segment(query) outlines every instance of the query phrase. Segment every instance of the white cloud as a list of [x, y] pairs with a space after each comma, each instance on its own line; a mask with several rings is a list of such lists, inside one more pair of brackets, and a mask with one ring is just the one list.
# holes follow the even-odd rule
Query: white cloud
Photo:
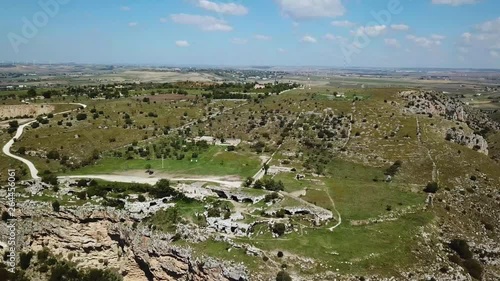
[[160, 18], [160, 22], [163, 23], [167, 23], [168, 21], [168, 19], [166, 18]]
[[326, 40], [335, 41], [344, 42], [347, 40], [344, 37], [335, 35], [328, 33], [326, 34], [322, 37]]
[[355, 26], [355, 23], [345, 20], [343, 21], [332, 21], [331, 24], [332, 26], [341, 27], [351, 27]]
[[268, 41], [266, 40], [270, 40], [273, 38], [270, 36], [260, 34], [256, 34], [258, 35], [255, 35], [255, 39], [259, 40]]
[[461, 36], [463, 41], [468, 44], [470, 43], [472, 38], [472, 34], [468, 32], [464, 33]]
[[231, 41], [233, 44], [242, 45], [246, 44], [248, 41], [247, 39], [241, 38], [232, 38]]
[[282, 48], [278, 48], [277, 51], [280, 53], [285, 53], [286, 51], [286, 50]]
[[500, 17], [497, 19], [485, 22], [476, 26], [476, 28], [479, 32], [486, 33], [500, 33]]
[[387, 27], [388, 26], [382, 25], [377, 25], [373, 26], [364, 26], [360, 27], [356, 30], [353, 33], [357, 36], [361, 36], [366, 35], [371, 37], [375, 37], [380, 35], [384, 33], [386, 31]]
[[420, 46], [425, 48], [429, 48], [429, 47], [441, 45], [441, 41], [435, 38], [432, 38], [432, 35], [430, 38], [424, 37], [419, 37], [412, 35], [408, 35], [406, 38], [411, 41]]
[[465, 47], [460, 47], [458, 48], [459, 52], [464, 53], [468, 53], [469, 51], [469, 49]]
[[290, 17], [294, 19], [307, 19], [325, 17], [334, 17], [341, 16], [347, 11], [343, 5], [340, 0], [275, 0], [280, 7], [283, 14]]
[[210, 16], [205, 16], [186, 14], [172, 14], [171, 17], [172, 21], [179, 24], [194, 25], [205, 31], [222, 31], [226, 32], [234, 30], [226, 21]]
[[442, 40], [446, 38], [445, 36], [436, 34], [432, 34], [431, 37], [432, 39], [437, 40]]
[[454, 6], [458, 6], [468, 4], [474, 4], [479, 2], [479, 0], [432, 0], [432, 3], [435, 4], [449, 5]]
[[393, 24], [392, 26], [391, 24], [391, 29], [398, 31], [405, 31], [409, 30], [409, 26], [404, 24]]
[[138, 23], [136, 22], [129, 22], [128, 25], [130, 27], [134, 27], [138, 25]]
[[400, 48], [401, 47], [400, 42], [396, 39], [391, 38], [388, 38], [384, 39], [385, 44], [388, 46], [396, 48]]
[[179, 40], [175, 42], [176, 46], [181, 47], [189, 47], [190, 45], [188, 41], [183, 40]]
[[493, 50], [491, 50], [490, 53], [491, 56], [495, 58], [499, 58], [500, 56], [500, 55], [497, 51]]
[[461, 35], [461, 43], [465, 45], [478, 45], [482, 44], [485, 48], [491, 48], [491, 46], [500, 45], [500, 17], [494, 20], [484, 22], [475, 26], [474, 30], [470, 32], [466, 32]]
[[122, 11], [130, 11], [131, 9], [131, 8], [127, 6], [123, 6], [119, 9]]
[[235, 15], [240, 16], [248, 14], [248, 8], [242, 5], [234, 3], [217, 3], [212, 1], [204, 0], [198, 0], [197, 2], [197, 6], [206, 10], [215, 12], [223, 14]]
[[307, 35], [305, 36], [301, 39], [301, 42], [310, 43], [317, 43], [317, 39], [311, 36]]

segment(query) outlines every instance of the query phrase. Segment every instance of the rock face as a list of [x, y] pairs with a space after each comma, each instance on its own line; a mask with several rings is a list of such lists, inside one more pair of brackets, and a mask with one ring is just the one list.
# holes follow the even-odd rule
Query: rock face
[[[172, 245], [172, 235], [160, 233], [155, 233], [145, 228], [134, 229], [131, 221], [126, 213], [109, 208], [94, 206], [75, 209], [65, 209], [57, 213], [52, 212], [48, 205], [44, 206], [25, 203], [17, 209], [22, 213], [18, 215], [18, 228], [22, 243], [21, 248], [37, 251], [46, 247], [55, 254], [60, 254], [64, 257], [73, 261], [80, 267], [103, 268], [115, 268], [124, 276], [124, 281], [178, 280], [247, 280], [247, 272], [243, 266], [220, 261], [212, 258], [193, 258], [191, 249]], [[0, 234], [6, 235], [6, 226], [0, 226]]]
[[467, 120], [468, 116], [462, 103], [456, 100], [451, 99], [444, 96], [441, 96], [434, 92], [405, 91], [400, 94], [407, 99], [408, 103], [405, 110], [417, 114], [429, 114], [441, 116], [451, 120], [455, 120], [463, 122]]
[[481, 135], [473, 134], [467, 135], [463, 130], [459, 129], [449, 129], [446, 133], [446, 139], [462, 145], [488, 155], [488, 146], [487, 142]]

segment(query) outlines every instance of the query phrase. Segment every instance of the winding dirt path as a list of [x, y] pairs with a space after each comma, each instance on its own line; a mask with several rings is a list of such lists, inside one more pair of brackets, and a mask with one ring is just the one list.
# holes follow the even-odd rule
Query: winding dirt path
[[216, 177], [203, 177], [181, 178], [157, 176], [144, 176], [122, 175], [118, 175], [105, 174], [101, 175], [85, 175], [63, 176], [58, 177], [58, 179], [66, 181], [73, 179], [98, 179], [112, 182], [135, 183], [148, 184], [152, 185], [156, 184], [159, 180], [163, 179], [167, 179], [170, 181], [182, 181], [205, 182], [214, 183], [222, 185], [233, 188], [240, 188], [242, 184], [242, 181], [232, 181], [220, 179]]
[[[10, 150], [15, 141], [21, 137], [23, 133], [25, 128], [35, 122], [36, 122], [36, 118], [24, 124], [19, 126], [13, 138], [10, 140], [3, 146], [2, 151], [5, 155], [12, 158], [22, 162], [28, 166], [30, 173], [32, 179], [39, 180], [38, 171], [35, 166], [32, 162], [26, 159], [11, 153]], [[59, 115], [79, 110], [81, 108], [77, 108], [77, 109], [56, 113], [53, 115]], [[78, 105], [86, 109], [87, 105], [79, 103], [67, 103], [69, 104]]]

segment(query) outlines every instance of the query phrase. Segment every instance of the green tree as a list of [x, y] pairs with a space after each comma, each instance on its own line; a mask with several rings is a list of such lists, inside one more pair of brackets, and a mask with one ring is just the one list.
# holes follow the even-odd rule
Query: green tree
[[27, 91], [27, 96], [31, 98], [33, 98], [37, 96], [37, 93], [36, 88], [33, 87], [31, 88]]
[[3, 211], [1, 217], [2, 221], [7, 221], [10, 217], [9, 213], [7, 211]]
[[19, 264], [19, 265], [21, 268], [21, 269], [25, 270], [30, 267], [31, 260], [34, 254], [34, 253], [30, 251], [31, 252], [26, 253], [22, 252], [19, 257], [20, 257]]
[[282, 236], [285, 232], [286, 230], [286, 226], [282, 223], [276, 223], [273, 227], [273, 229], [272, 229], [274, 233], [278, 234], [278, 236]]
[[266, 176], [270, 167], [268, 163], [266, 162], [263, 166], [264, 172], [265, 170], [265, 174]]

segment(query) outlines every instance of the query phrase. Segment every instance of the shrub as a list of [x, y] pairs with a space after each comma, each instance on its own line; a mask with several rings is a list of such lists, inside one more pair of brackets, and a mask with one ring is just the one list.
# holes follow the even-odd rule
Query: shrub
[[18, 154], [23, 155], [25, 154], [26, 150], [26, 148], [24, 147], [20, 147], [17, 151]]
[[4, 221], [4, 222], [8, 220], [10, 217], [9, 213], [7, 211], [3, 211], [1, 217], [2, 221]]
[[291, 281], [292, 279], [288, 273], [282, 270], [283, 271], [278, 272], [277, 276], [276, 277], [276, 281]]
[[283, 209], [281, 209], [276, 212], [276, 217], [279, 218], [284, 218], [286, 214], [286, 211]]
[[42, 176], [42, 182], [49, 184], [54, 186], [58, 184], [58, 180], [56, 175], [52, 174], [46, 174]]
[[87, 114], [82, 113], [78, 113], [80, 114], [77, 114], [76, 118], [79, 122], [80, 121], [87, 119]]
[[48, 249], [44, 248], [43, 249], [37, 252], [37, 259], [39, 262], [43, 262], [46, 261], [49, 256], [49, 252]]
[[435, 182], [431, 182], [429, 183], [428, 183], [426, 187], [425, 187], [423, 191], [427, 193], [435, 193], [437, 192], [439, 188], [437, 183]]
[[60, 155], [58, 151], [54, 150], [51, 151], [47, 153], [47, 158], [49, 159], [56, 160], [60, 159]]
[[279, 198], [279, 194], [277, 192], [273, 192], [273, 193], [265, 195], [264, 202], [269, 202], [271, 201]]
[[282, 251], [278, 251], [277, 256], [277, 257], [282, 258], [284, 255]]
[[145, 195], [144, 197], [141, 193], [138, 197], [138, 201], [141, 202], [145, 202], [146, 200]]
[[58, 212], [60, 211], [60, 204], [57, 200], [53, 202], [52, 201], [52, 205], [53, 211]]
[[402, 164], [402, 161], [400, 160], [398, 160], [386, 170], [385, 175], [389, 175], [393, 177], [399, 170]]
[[285, 232], [286, 230], [286, 226], [282, 223], [276, 223], [273, 227], [272, 231], [278, 235], [278, 236], [282, 236]]
[[464, 240], [460, 239], [455, 239], [451, 241], [449, 245], [450, 249], [454, 250], [462, 259], [468, 259], [472, 258], [472, 252], [470, 251], [468, 243]]
[[458, 255], [454, 254], [448, 257], [449, 261], [461, 266], [462, 266], [462, 260]]
[[471, 276], [476, 279], [480, 280], [482, 279], [483, 269], [483, 268], [480, 262], [474, 259], [468, 259], [464, 261], [463, 265]]
[[25, 270], [30, 267], [31, 260], [33, 256], [33, 252], [29, 251], [31, 252], [25, 253], [24, 252], [20, 254], [19, 267], [20, 265], [21, 269]]
[[77, 197], [81, 200], [86, 200], [87, 196], [87, 193], [84, 191], [77, 193]]

